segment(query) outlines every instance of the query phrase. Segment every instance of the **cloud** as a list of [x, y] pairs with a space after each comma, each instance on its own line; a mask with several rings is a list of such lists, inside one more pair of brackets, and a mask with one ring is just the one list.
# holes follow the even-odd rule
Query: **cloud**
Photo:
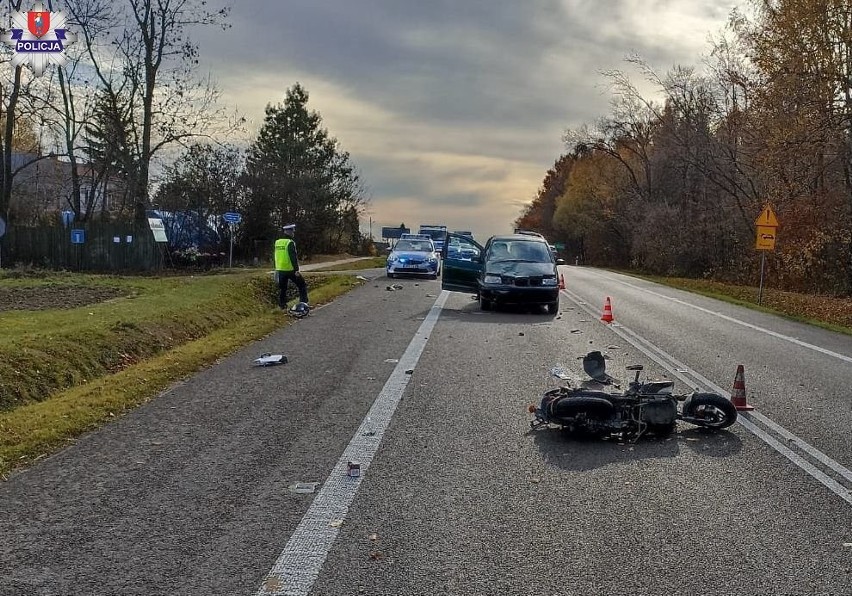
[[329, 131], [349, 151], [372, 195], [372, 213], [375, 220], [440, 223], [488, 234], [509, 230], [522, 205], [533, 198], [545, 174], [564, 149], [561, 140], [563, 129], [589, 123], [608, 112], [609, 93], [601, 71], [625, 68], [624, 56], [636, 52], [661, 72], [676, 63], [696, 64], [709, 36], [723, 25], [734, 1], [708, 3], [703, 0], [526, 0], [435, 0], [415, 3], [386, 0], [291, 0], [283, 4], [259, 0], [241, 0], [233, 6], [231, 30], [198, 30], [203, 62], [220, 83], [227, 103], [238, 106], [252, 123], [248, 138], [257, 133], [266, 104], [282, 101], [286, 89], [298, 80], [310, 91], [310, 107], [320, 112]]

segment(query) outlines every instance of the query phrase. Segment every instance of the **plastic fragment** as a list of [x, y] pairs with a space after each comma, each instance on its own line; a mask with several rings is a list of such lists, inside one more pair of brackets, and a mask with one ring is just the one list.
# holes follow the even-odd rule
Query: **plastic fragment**
[[291, 492], [301, 494], [307, 494], [314, 493], [319, 483], [317, 482], [298, 482], [288, 486], [288, 488]]
[[269, 366], [287, 363], [288, 361], [287, 357], [283, 355], [279, 354], [264, 353], [254, 360], [254, 364], [258, 366]]

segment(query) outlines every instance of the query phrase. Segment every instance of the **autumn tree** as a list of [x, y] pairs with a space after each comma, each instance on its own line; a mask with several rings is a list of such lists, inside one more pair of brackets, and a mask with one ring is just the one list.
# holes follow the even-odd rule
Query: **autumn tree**
[[521, 214], [514, 223], [516, 228], [534, 230], [539, 232], [551, 240], [555, 240], [557, 235], [553, 223], [557, 199], [564, 193], [569, 175], [575, 159], [567, 154], [560, 157], [547, 172], [543, 182], [532, 202], [524, 208]]

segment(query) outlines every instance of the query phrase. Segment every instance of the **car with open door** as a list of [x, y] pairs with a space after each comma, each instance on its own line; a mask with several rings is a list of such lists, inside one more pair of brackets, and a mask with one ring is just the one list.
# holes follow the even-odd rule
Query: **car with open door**
[[[557, 265], [564, 264], [564, 260], [555, 258], [544, 237], [527, 234], [492, 236], [483, 247], [470, 237], [448, 233], [448, 241], [444, 244], [443, 255], [442, 288], [449, 291], [470, 292], [477, 294], [481, 310], [491, 310], [496, 304], [529, 305], [544, 305], [551, 314], [557, 313], [559, 301], [559, 277]], [[456, 248], [449, 252], [451, 242]]]

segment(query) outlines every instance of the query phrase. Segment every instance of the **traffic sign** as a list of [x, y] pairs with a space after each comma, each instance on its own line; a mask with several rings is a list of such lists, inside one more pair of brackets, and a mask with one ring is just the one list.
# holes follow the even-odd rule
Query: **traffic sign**
[[755, 225], [759, 226], [770, 227], [779, 227], [779, 223], [775, 214], [771, 207], [767, 204], [764, 209], [759, 216], [755, 221]]
[[6, 225], [5, 221], [1, 216], [0, 218], [0, 238], [1, 236], [2, 238], [6, 231]]
[[234, 212], [228, 212], [223, 214], [223, 219], [227, 222], [233, 224], [240, 223], [241, 219], [241, 214]]
[[776, 231], [776, 227], [772, 226], [757, 225], [756, 246], [756, 250], [767, 250], [772, 251], [775, 249]]
[[71, 240], [72, 244], [83, 244], [85, 241], [85, 229], [71, 229]]

